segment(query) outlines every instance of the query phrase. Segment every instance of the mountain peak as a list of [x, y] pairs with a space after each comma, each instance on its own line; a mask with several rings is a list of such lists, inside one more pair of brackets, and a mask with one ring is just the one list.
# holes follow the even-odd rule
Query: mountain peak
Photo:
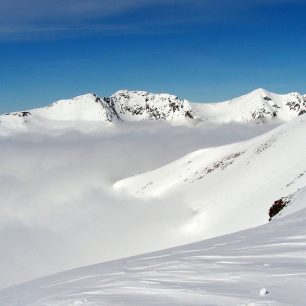
[[193, 109], [204, 120], [217, 123], [242, 122], [264, 122], [273, 119], [273, 120], [277, 119], [281, 121], [288, 121], [299, 115], [303, 114], [306, 110], [306, 100], [303, 95], [298, 93], [280, 94], [273, 93], [263, 88], [260, 88], [234, 99], [218, 103], [210, 104], [199, 104], [201, 103], [194, 104]]
[[160, 94], [155, 94], [144, 91], [136, 91], [120, 90], [113, 94], [110, 98], [114, 103], [115, 108], [117, 112], [123, 120], [131, 121], [150, 120], [156, 120], [160, 119], [179, 123], [180, 122], [185, 123], [195, 118], [194, 115], [191, 104], [186, 100], [181, 100], [176, 96], [162, 93]]

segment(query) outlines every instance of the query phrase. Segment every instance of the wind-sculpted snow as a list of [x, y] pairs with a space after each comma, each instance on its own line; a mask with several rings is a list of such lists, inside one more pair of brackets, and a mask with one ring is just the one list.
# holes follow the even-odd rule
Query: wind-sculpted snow
[[304, 306], [306, 298], [306, 267], [305, 263], [306, 245], [306, 193], [304, 189], [299, 192], [299, 198], [292, 203], [292, 207], [297, 207], [298, 211], [272, 221], [268, 224], [229, 235], [166, 250], [87, 267], [54, 275], [0, 291], [0, 304], [7, 306], [68, 306], [82, 305], [86, 306], [115, 305], [129, 305], [138, 306], [157, 305], [190, 306], [194, 305], [229, 306], [261, 306], [265, 305], [286, 306]]

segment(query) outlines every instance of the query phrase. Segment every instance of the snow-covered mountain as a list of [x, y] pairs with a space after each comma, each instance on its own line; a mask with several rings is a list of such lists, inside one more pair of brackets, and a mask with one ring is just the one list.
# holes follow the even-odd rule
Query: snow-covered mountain
[[268, 221], [269, 217], [267, 213], [274, 202], [282, 198], [292, 195], [300, 188], [306, 185], [306, 115], [302, 115], [285, 124], [265, 134], [245, 142], [201, 150], [191, 153], [180, 159], [155, 170], [118, 181], [114, 186], [115, 191], [124, 193], [142, 199], [158, 199], [165, 202], [174, 203], [176, 207], [183, 206], [189, 208], [189, 215], [185, 218], [186, 223], [179, 229], [183, 234], [197, 233], [203, 237], [210, 237], [227, 233], [262, 224]]
[[76, 97], [71, 99], [58, 101], [46, 107], [24, 111], [5, 114], [0, 116], [0, 127], [8, 129], [22, 130], [29, 127], [48, 128], [67, 128], [79, 127], [79, 125], [94, 124], [103, 124], [106, 126], [110, 126], [121, 121], [166, 120], [174, 124], [181, 124], [186, 125], [191, 124], [195, 119], [191, 105], [187, 100], [181, 100], [175, 96], [167, 94], [155, 94], [139, 91], [119, 91], [110, 97], [101, 98], [94, 94], [88, 94]]
[[87, 94], [85, 95], [79, 96], [72, 99], [57, 101], [46, 107], [39, 108], [30, 110], [5, 114], [0, 117], [0, 122], [1, 126], [10, 129], [22, 129], [28, 124], [48, 127], [51, 123], [55, 128], [59, 122], [66, 123], [71, 126], [80, 122], [104, 122], [105, 124], [109, 124], [120, 119], [116, 111], [112, 102], [104, 98], [100, 98], [94, 94]]
[[116, 123], [130, 121], [163, 120], [178, 125], [195, 125], [201, 122], [226, 123], [235, 122], [262, 122], [272, 120], [287, 121], [306, 112], [306, 97], [298, 93], [293, 93], [282, 95], [275, 94], [262, 89], [258, 89], [248, 94], [232, 100], [218, 103], [192, 103], [187, 100], [182, 100], [175, 96], [167, 94], [154, 94], [142, 91], [132, 91], [122, 90], [117, 92], [110, 97], [101, 98], [94, 94], [88, 94], [71, 99], [58, 101], [46, 107], [24, 111], [11, 113], [0, 116], [0, 127], [8, 129], [22, 129], [32, 126], [40, 128], [49, 128], [78, 127], [83, 124], [96, 123], [111, 126]]
[[4, 306], [75, 306], [79, 305], [90, 306], [106, 305], [110, 306], [119, 305], [145, 306], [154, 305], [174, 306], [178, 305], [189, 306], [197, 305], [232, 306], [258, 306], [262, 305], [297, 306], [305, 306], [306, 294], [305, 290], [306, 280], [306, 268], [305, 264], [306, 242], [305, 227], [306, 221], [306, 194], [305, 189], [300, 191], [299, 197], [292, 205], [300, 208], [296, 213], [287, 212], [285, 216], [263, 226], [208, 240], [157, 252], [81, 268], [40, 279], [0, 291], [0, 304]]
[[251, 121], [262, 122], [274, 119], [278, 119], [281, 121], [288, 121], [306, 112], [306, 96], [298, 93], [280, 94], [276, 94], [260, 88], [240, 97], [228, 101], [217, 103], [197, 103], [193, 104], [193, 111], [203, 120], [219, 123], [240, 122]]
[[113, 101], [116, 110], [122, 120], [127, 121], [154, 120], [165, 120], [177, 123], [186, 123], [186, 120], [191, 120], [195, 119], [191, 104], [186, 100], [180, 100], [177, 96], [166, 94], [154, 94], [143, 91], [131, 91], [123, 90], [117, 92], [109, 98]]

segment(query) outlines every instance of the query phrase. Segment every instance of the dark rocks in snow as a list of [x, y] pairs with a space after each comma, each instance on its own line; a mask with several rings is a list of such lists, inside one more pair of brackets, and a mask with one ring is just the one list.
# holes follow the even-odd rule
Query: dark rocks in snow
[[28, 111], [20, 111], [22, 112], [10, 113], [3, 114], [6, 116], [11, 116], [9, 115], [21, 117], [26, 117], [32, 114]]
[[306, 170], [302, 172], [296, 177], [296, 178], [286, 185], [286, 187], [289, 187], [297, 182], [297, 180], [304, 176], [306, 172]]
[[[218, 169], [222, 171], [223, 170], [225, 170], [228, 166], [232, 165], [239, 156], [243, 155], [246, 151], [240, 151], [242, 152], [237, 152], [224, 157], [223, 159], [213, 163], [213, 165], [207, 167], [201, 171], [201, 175], [195, 178], [191, 183], [194, 181], [199, 180], [204, 178], [204, 176], [209, 174], [213, 172]], [[199, 172], [198, 171], [194, 174], [197, 175], [198, 175]]]
[[300, 113], [299, 111], [298, 116], [303, 115], [305, 112], [306, 114], [306, 109], [302, 109], [301, 111], [300, 109]]
[[261, 108], [261, 109], [251, 112], [251, 116], [253, 121], [262, 122], [263, 122], [268, 118], [270, 117], [271, 118], [277, 117], [277, 112], [275, 111], [272, 112], [268, 110], [264, 107]]
[[291, 110], [298, 111], [300, 109], [301, 105], [295, 102], [291, 101], [292, 102], [287, 102], [286, 104], [289, 108]]
[[262, 106], [258, 107], [250, 112], [250, 121], [263, 122], [269, 119], [274, 119], [280, 117], [284, 112], [291, 113], [296, 113], [296, 115], [303, 114], [306, 110], [306, 102], [305, 97], [298, 93], [291, 93], [284, 95], [281, 99], [277, 99], [273, 96], [263, 95], [262, 98], [263, 102]]
[[19, 113], [19, 116], [23, 117], [27, 117], [27, 116], [31, 115], [31, 113], [27, 111], [23, 111]]
[[194, 117], [191, 111], [189, 110], [185, 112], [185, 117], [189, 118], [190, 119], [194, 119]]
[[263, 97], [263, 99], [267, 101], [272, 101], [272, 99], [268, 96]]
[[272, 145], [276, 140], [276, 138], [273, 138], [273, 137], [269, 139], [263, 143], [258, 147], [257, 148], [255, 152], [256, 154], [260, 154], [261, 153], [272, 146]]
[[277, 215], [282, 210], [290, 203], [292, 199], [292, 195], [291, 195], [287, 197], [283, 197], [280, 199], [276, 200], [272, 206], [270, 207], [269, 212], [269, 221], [271, 221], [273, 217]]

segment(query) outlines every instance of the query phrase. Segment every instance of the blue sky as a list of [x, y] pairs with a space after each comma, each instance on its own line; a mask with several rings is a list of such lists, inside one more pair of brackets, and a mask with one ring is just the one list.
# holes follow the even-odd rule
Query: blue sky
[[162, 0], [119, 0], [115, 1], [93, 0], [26, 0], [0, 0], [0, 113], [47, 105], [57, 99], [66, 98], [89, 92], [94, 92], [102, 96], [107, 96], [120, 89], [143, 90], [155, 92], [168, 92], [193, 101], [219, 101], [240, 95], [259, 87], [263, 87], [274, 92], [300, 91], [306, 94], [306, 1], [302, 0]]

